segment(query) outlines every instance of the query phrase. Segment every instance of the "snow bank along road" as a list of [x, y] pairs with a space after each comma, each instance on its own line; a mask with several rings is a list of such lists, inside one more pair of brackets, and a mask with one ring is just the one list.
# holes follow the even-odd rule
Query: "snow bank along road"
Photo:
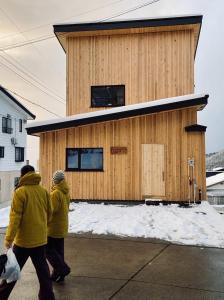
[[[158, 206], [138, 205], [133, 206], [119, 205], [89, 204], [85, 203], [71, 203], [69, 217], [69, 233], [82, 233], [91, 232], [94, 234], [111, 234], [126, 237], [134, 237], [155, 238], [164, 240], [175, 243], [190, 245], [195, 245], [224, 248], [224, 219], [206, 200], [200, 205], [196, 205], [189, 208], [182, 208], [175, 204], [166, 206], [160, 205]], [[0, 209], [0, 227], [6, 227], [8, 223], [9, 208]]]

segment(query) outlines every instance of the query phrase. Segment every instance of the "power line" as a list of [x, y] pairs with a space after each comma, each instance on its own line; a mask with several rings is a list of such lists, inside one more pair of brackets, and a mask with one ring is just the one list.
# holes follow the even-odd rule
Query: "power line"
[[2, 62], [0, 62], [0, 64], [4, 66], [4, 67], [8, 69], [12, 72], [16, 74], [18, 76], [24, 80], [22, 81], [24, 81], [30, 85], [31, 85], [37, 88], [43, 92], [44, 93], [51, 97], [52, 97], [57, 101], [65, 105], [65, 102], [58, 99], [57, 99], [41, 88], [37, 86], [36, 85], [25, 78], [20, 74], [4, 63]]
[[14, 44], [4, 47], [0, 48], [0, 51], [4, 51], [14, 49], [19, 47], [23, 47], [24, 46], [29, 45], [40, 42], [54, 38], [56, 37], [53, 35], [47, 35], [49, 36], [44, 36], [37, 38], [29, 40], [26, 41], [26, 42]]
[[[8, 66], [4, 64], [4, 66], [13, 72], [17, 74], [18, 77], [19, 75], [22, 79], [31, 84], [42, 91], [43, 92], [52, 97], [56, 100], [64, 104], [65, 104], [65, 100], [61, 97], [55, 94], [55, 92], [50, 91], [51, 90], [39, 80], [34, 77], [31, 73], [26, 71], [21, 65], [20, 63], [16, 62], [16, 65], [5, 57], [0, 54], [0, 57], [6, 61], [9, 66], [11, 66], [30, 79], [35, 82], [40, 86], [43, 88], [41, 88], [39, 87], [23, 77], [12, 69], [8, 67]], [[14, 25], [20, 33], [20, 29], [15, 22], [0, 6], [0, 10], [3, 12], [10, 22], [14, 24]], [[9, 56], [9, 57], [11, 56], [3, 51], [5, 55]], [[18, 63], [21, 66], [19, 67], [18, 68]], [[36, 49], [35, 47], [36, 51], [40, 52]], [[51, 93], [49, 94], [48, 90]], [[12, 57], [11, 59], [12, 59], [15, 61]], [[24, 38], [26, 39], [25, 35]], [[54, 96], [51, 95], [53, 94]]]
[[98, 22], [104, 22], [111, 19], [118, 17], [131, 12], [135, 11], [139, 9], [153, 4], [160, 1], [161, 0], [152, 0], [150, 1], [149, 1], [140, 5], [137, 6], [130, 9], [124, 10], [124, 11], [117, 14], [114, 14], [113, 16], [99, 20]]
[[[32, 44], [46, 40], [51, 39], [56, 37], [53, 35], [47, 35], [49, 36], [44, 36], [40, 37], [37, 39], [27, 40], [26, 42], [20, 43], [15, 44], [10, 46], [6, 46], [5, 48], [0, 48], [0, 51], [4, 52], [6, 50], [12, 49], [23, 46]], [[112, 19], [137, 10], [144, 7], [148, 6], [160, 1], [161, 0], [152, 0], [154, 1], [147, 2], [116, 14], [104, 19], [98, 20], [95, 22], [104, 22], [104, 21]], [[21, 75], [16, 72], [8, 66], [5, 64], [1, 62], [2, 65], [10, 70], [20, 77], [26, 82], [34, 86], [42, 91], [52, 97], [52, 95], [51, 95], [42, 89], [26, 79]], [[56, 116], [60, 117], [60, 116], [40, 105], [33, 102], [11, 90], [7, 89], [9, 91], [20, 97], [26, 101], [43, 109]], [[27, 74], [22, 70], [23, 73], [27, 76], [31, 78], [38, 83], [38, 84], [43, 86], [43, 84], [39, 83], [33, 76], [31, 77], [27, 72]], [[17, 69], [20, 69], [17, 67], [11, 62], [5, 58], [6, 57], [0, 56]], [[118, 2], [124, 1], [122, 0], [118, 1], [116, 1], [110, 4], [110, 5]], [[13, 22], [13, 23], [17, 28], [19, 32], [20, 30], [17, 25]], [[12, 23], [11, 17], [10, 19], [6, 13], [6, 15]], [[64, 104], [66, 103], [56, 99], [58, 101]], [[95, 9], [91, 11], [94, 11], [98, 9]], [[19, 33], [22, 34], [22, 32]], [[21, 68], [20, 71], [21, 73]]]
[[[16, 48], [25, 46], [44, 41], [50, 39], [55, 38], [55, 36], [53, 35], [49, 35], [47, 36], [41, 36], [41, 37], [29, 40], [26, 41], [26, 42], [9, 45], [5, 47], [0, 48], [0, 51], [4, 51], [9, 50]], [[149, 1], [140, 5], [133, 7], [127, 10], [123, 11], [119, 13], [103, 19], [97, 20], [94, 22], [104, 22], [126, 14], [137, 10], [142, 8], [153, 4], [160, 1], [161, 0], [152, 0], [154, 1]], [[60, 35], [64, 35], [67, 33], [64, 33]]]
[[[31, 28], [27, 30], [21, 31], [19, 29], [19, 33], [15, 34], [11, 34], [0, 38], [0, 40], [10, 38], [8, 37], [13, 37], [18, 35], [21, 34], [25, 33], [48, 26], [48, 25], [52, 25], [53, 22], [55, 23], [62, 22], [69, 20], [69, 19], [85, 15], [90, 13], [101, 9], [106, 8], [120, 2], [127, 1], [125, 0], [116, 0], [118, 1], [114, 1], [106, 5], [96, 7], [96, 8], [90, 10], [74, 15], [70, 16], [65, 19], [64, 18], [59, 20], [54, 21], [50, 22], [52, 23], [47, 23], [34, 27]], [[5, 13], [1, 8], [0, 8], [3, 12], [4, 13]]]
[[28, 99], [23, 96], [22, 96], [16, 92], [10, 89], [4, 87], [5, 89], [6, 90], [11, 93], [12, 93], [17, 96], [30, 103], [38, 107], [39, 107], [44, 110], [58, 117], [63, 117], [59, 115], [46, 108], [41, 105], [34, 102]]
[[[5, 52], [3, 53], [8, 57], [16, 63], [14, 64], [8, 59], [4, 57], [4, 56], [0, 54], [1, 59], [2, 58], [8, 63], [17, 69], [28, 77], [39, 85], [43, 87], [43, 88], [47, 90], [56, 97], [60, 99], [65, 103], [65, 101], [62, 97], [58, 95], [52, 90], [48, 87], [41, 81], [32, 73], [25, 68], [9, 54]], [[19, 65], [20, 67], [16, 66]]]

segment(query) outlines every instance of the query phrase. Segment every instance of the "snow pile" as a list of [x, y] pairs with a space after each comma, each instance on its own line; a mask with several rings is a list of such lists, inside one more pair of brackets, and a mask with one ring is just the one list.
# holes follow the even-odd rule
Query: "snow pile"
[[206, 186], [209, 187], [216, 184], [224, 182], [224, 172], [217, 174], [213, 176], [211, 176], [207, 178], [206, 179]]
[[9, 217], [10, 207], [8, 207], [0, 209], [0, 229], [1, 227], [5, 227], [7, 226], [9, 221]]
[[[224, 248], [224, 217], [217, 212], [208, 202], [202, 202], [202, 204], [188, 208], [181, 208], [174, 204], [166, 206], [161, 205], [157, 206], [138, 205], [136, 206], [113, 205], [78, 203], [71, 203], [70, 208], [72, 210], [69, 214], [69, 233], [82, 233], [91, 232], [94, 234], [111, 234], [125, 237], [132, 237], [155, 238], [181, 244], [207, 246]], [[4, 227], [8, 225], [9, 208], [0, 209], [0, 227]]]
[[224, 248], [224, 218], [207, 202], [202, 202], [202, 204], [189, 208], [181, 208], [174, 204], [166, 206], [161, 205], [157, 206], [150, 206], [144, 205], [132, 206], [93, 204], [80, 203], [78, 204], [72, 203], [70, 208], [75, 210], [70, 213], [70, 221], [69, 232], [76, 233], [92, 232], [94, 234], [112, 234], [120, 236], [134, 237], [155, 238], [182, 244], [207, 246]]

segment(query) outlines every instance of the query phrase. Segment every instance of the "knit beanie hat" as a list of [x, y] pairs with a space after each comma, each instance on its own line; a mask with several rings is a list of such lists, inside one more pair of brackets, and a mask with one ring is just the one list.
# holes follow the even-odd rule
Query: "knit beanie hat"
[[56, 184], [60, 183], [60, 181], [62, 181], [65, 177], [65, 175], [63, 171], [61, 170], [57, 170], [53, 175], [53, 182]]

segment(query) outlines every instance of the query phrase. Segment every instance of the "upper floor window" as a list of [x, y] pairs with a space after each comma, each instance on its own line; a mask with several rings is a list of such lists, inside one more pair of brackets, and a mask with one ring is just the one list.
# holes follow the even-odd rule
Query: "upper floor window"
[[66, 170], [69, 171], [102, 171], [103, 169], [103, 148], [67, 148], [66, 151]]
[[108, 107], [121, 106], [125, 105], [125, 86], [123, 85], [108, 85], [106, 86], [92, 86], [91, 89], [91, 107]]
[[12, 127], [12, 119], [9, 117], [2, 117], [2, 132], [5, 133], [11, 134], [13, 130]]
[[22, 123], [23, 125], [23, 120], [21, 119], [19, 119], [19, 132], [22, 132], [22, 127], [23, 129]]
[[4, 147], [2, 146], [0, 146], [0, 158], [4, 158]]
[[22, 147], [15, 147], [15, 162], [24, 162], [24, 148]]

